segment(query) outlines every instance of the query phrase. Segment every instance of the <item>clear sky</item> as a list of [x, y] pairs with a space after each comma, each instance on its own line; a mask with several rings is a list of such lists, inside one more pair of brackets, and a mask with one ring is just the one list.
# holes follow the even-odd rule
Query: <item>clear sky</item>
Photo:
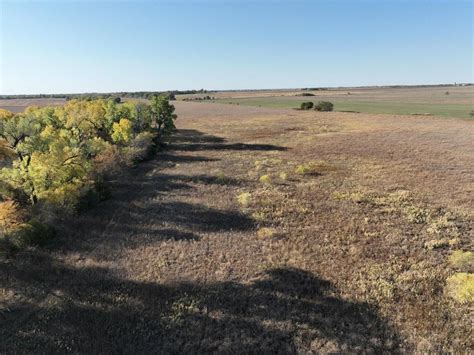
[[440, 0], [316, 1], [115, 1], [18, 1], [0, 0], [0, 94], [101, 92], [182, 89], [232, 89], [444, 83], [473, 82], [473, 1]]

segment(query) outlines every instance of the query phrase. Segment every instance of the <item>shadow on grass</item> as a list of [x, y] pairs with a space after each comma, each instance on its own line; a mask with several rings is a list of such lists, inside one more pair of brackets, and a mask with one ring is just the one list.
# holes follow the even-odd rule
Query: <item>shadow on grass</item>
[[[397, 337], [392, 329], [366, 304], [350, 302], [337, 297], [328, 282], [300, 269], [276, 268], [263, 273], [251, 283], [221, 282], [206, 284], [185, 283], [163, 284], [131, 281], [117, 278], [107, 269], [89, 267], [73, 269], [47, 257], [37, 255], [27, 262], [10, 265], [0, 263], [0, 273], [8, 278], [2, 278], [2, 284], [26, 301], [19, 301], [0, 314], [1, 352], [24, 353], [34, 352], [125, 353], [206, 353], [210, 352], [231, 353], [292, 353], [313, 351], [332, 352], [363, 352], [396, 351]], [[15, 323], [26, 316], [25, 325], [19, 330]], [[39, 302], [47, 295], [48, 302]]]
[[196, 130], [178, 130], [174, 136], [168, 149], [179, 151], [194, 151], [217, 150], [229, 150], [242, 151], [246, 150], [251, 151], [283, 151], [288, 149], [286, 147], [268, 144], [256, 144], [234, 143], [226, 143], [226, 140], [220, 137], [204, 134]]
[[[73, 219], [65, 219], [61, 239], [63, 243], [53, 251], [39, 250], [22, 253], [17, 259], [0, 259], [0, 288], [12, 301], [0, 306], [0, 353], [204, 353], [212, 352], [229, 353], [289, 353], [319, 351], [324, 352], [368, 352], [391, 351], [399, 342], [394, 331], [366, 304], [352, 302], [339, 298], [328, 282], [301, 269], [281, 268], [269, 270], [247, 284], [228, 281], [209, 283], [156, 283], [135, 281], [119, 277], [115, 270], [76, 263], [74, 267], [61, 262], [62, 252], [75, 252], [81, 257], [99, 246], [113, 260], [123, 247], [129, 248], [167, 240], [198, 241], [201, 233], [246, 231], [254, 228], [253, 220], [237, 211], [220, 210], [203, 205], [168, 199], [170, 193], [184, 193], [193, 188], [192, 183], [202, 181], [208, 184], [219, 184], [213, 177], [163, 174], [162, 168], [180, 158], [171, 147], [155, 159], [139, 165], [134, 171], [118, 179], [113, 185], [113, 197], [95, 208]], [[187, 136], [178, 135], [176, 139], [213, 144], [223, 143], [217, 138], [187, 131]], [[184, 162], [195, 163], [206, 161], [207, 157], [182, 157]]]

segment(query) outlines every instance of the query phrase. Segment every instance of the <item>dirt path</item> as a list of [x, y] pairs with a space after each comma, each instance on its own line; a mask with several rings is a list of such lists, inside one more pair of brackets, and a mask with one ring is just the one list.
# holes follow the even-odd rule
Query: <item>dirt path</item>
[[[346, 114], [321, 114], [209, 104], [177, 103], [180, 129], [169, 148], [115, 181], [113, 198], [65, 225], [60, 243], [49, 250], [31, 250], [15, 260], [0, 261], [0, 353], [63, 352], [85, 353], [108, 352], [337, 352], [419, 351], [466, 350], [469, 345], [469, 324], [464, 307], [455, 307], [443, 294], [443, 285], [450, 271], [445, 260], [452, 248], [467, 248], [473, 236], [472, 208], [474, 167], [473, 124], [460, 121]], [[450, 211], [458, 240], [456, 246], [427, 251], [424, 244], [438, 236], [425, 233], [431, 221]], [[430, 215], [424, 222], [411, 223], [399, 205], [408, 205]], [[298, 166], [313, 161], [316, 170], [304, 175], [294, 173]], [[262, 175], [269, 175], [270, 182], [258, 181]]]

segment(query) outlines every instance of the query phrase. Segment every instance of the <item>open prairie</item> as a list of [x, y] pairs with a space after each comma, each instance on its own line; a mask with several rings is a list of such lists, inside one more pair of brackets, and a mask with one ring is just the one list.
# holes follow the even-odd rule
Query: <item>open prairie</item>
[[[304, 111], [176, 101], [178, 130], [170, 144], [153, 158], [114, 180], [112, 198], [71, 220], [64, 218], [57, 242], [46, 249], [29, 249], [16, 259], [0, 261], [0, 353], [99, 352], [214, 352], [363, 353], [398, 352], [438, 353], [445, 352], [467, 353], [472, 347], [470, 304], [456, 303], [446, 282], [459, 268], [451, 259], [453, 252], [471, 249], [474, 232], [474, 122], [427, 117]], [[449, 99], [464, 105], [472, 104], [472, 90], [450, 88]], [[397, 100], [382, 90], [368, 93], [361, 91], [347, 97], [369, 95], [374, 102]], [[443, 105], [447, 95], [433, 90], [433, 100]], [[395, 91], [421, 102], [430, 100], [425, 94], [421, 99], [406, 91]], [[328, 93], [330, 100], [343, 93]], [[288, 98], [295, 102], [307, 98]]]

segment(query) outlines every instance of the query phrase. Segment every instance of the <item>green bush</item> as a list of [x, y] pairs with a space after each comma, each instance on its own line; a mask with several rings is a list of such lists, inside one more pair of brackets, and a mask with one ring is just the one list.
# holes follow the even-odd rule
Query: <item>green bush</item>
[[83, 211], [91, 208], [99, 204], [99, 203], [108, 199], [111, 197], [111, 190], [109, 185], [106, 180], [102, 178], [98, 178], [94, 183], [92, 187], [87, 189], [86, 192], [81, 195], [77, 204], [76, 209], [79, 211]]
[[300, 109], [303, 110], [308, 110], [312, 109], [314, 105], [313, 102], [302, 102], [300, 106]]
[[333, 111], [334, 105], [333, 103], [326, 101], [320, 101], [314, 106], [315, 110], [323, 112], [328, 112]]
[[28, 222], [24, 224], [20, 227], [6, 236], [3, 244], [8, 244], [11, 249], [22, 249], [31, 246], [37, 246], [41, 247], [46, 245], [55, 237], [56, 233], [55, 229], [51, 226], [47, 224], [41, 222], [35, 219], [33, 219]]

